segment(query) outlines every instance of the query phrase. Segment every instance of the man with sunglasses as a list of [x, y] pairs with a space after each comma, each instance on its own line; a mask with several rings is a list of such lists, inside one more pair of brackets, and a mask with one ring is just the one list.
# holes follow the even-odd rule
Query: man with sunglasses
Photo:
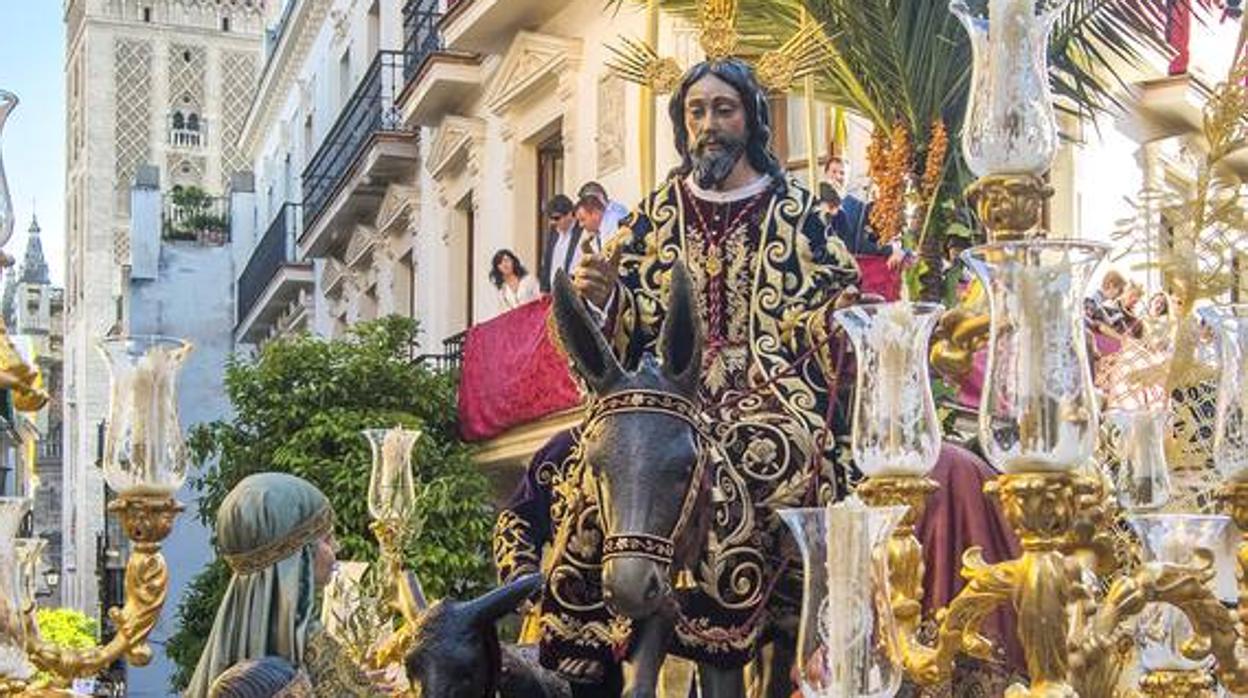
[[579, 242], [582, 231], [575, 218], [575, 206], [568, 196], [560, 194], [551, 198], [543, 209], [551, 228], [542, 249], [542, 261], [539, 276], [540, 289], [544, 293], [549, 293], [556, 271], [562, 269], [569, 274], [573, 272], [578, 258]]

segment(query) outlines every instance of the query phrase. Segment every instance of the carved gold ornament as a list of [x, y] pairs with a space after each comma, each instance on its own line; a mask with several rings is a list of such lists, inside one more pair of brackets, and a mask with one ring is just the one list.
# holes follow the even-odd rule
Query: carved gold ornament
[[[752, 61], [759, 82], [768, 91], [785, 93], [797, 80], [816, 71], [830, 55], [822, 24], [804, 20], [797, 32], [777, 48], [767, 52]], [[607, 45], [613, 56], [606, 64], [609, 70], [624, 80], [649, 88], [656, 94], [668, 94], [677, 88], [684, 70], [674, 58], [658, 56], [654, 47], [643, 41], [621, 37], [619, 45]], [[702, 0], [698, 13], [698, 41], [708, 61], [720, 61], [735, 57], [744, 58], [739, 51], [743, 39], [737, 28], [737, 0]]]
[[[109, 617], [116, 627], [116, 633], [106, 646], [74, 651], [39, 639], [33, 607], [28, 617], [28, 653], [31, 661], [40, 669], [64, 679], [96, 675], [121, 658], [134, 666], [144, 666], [150, 662], [153, 653], [147, 639], [161, 615], [166, 597], [168, 582], [168, 571], [159, 543], [169, 534], [176, 516], [185, 507], [170, 497], [129, 496], [118, 497], [108, 508], [119, 516], [123, 530], [134, 543], [125, 570], [125, 598], [123, 607], [109, 609]], [[8, 694], [0, 686], [0, 695]]]

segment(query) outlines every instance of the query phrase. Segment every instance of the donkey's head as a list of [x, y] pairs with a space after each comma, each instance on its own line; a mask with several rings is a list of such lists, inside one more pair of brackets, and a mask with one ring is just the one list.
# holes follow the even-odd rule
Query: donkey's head
[[441, 600], [423, 613], [413, 633], [412, 642], [405, 659], [407, 675], [416, 695], [421, 697], [454, 698], [493, 698], [498, 683], [501, 664], [500, 645], [494, 624], [498, 619], [514, 610], [537, 591], [541, 583], [541, 575], [535, 573], [518, 578], [471, 601]]
[[599, 517], [605, 536], [603, 547], [603, 596], [612, 609], [631, 618], [645, 618], [658, 610], [670, 592], [674, 558], [682, 558], [698, 545], [696, 516], [700, 501], [705, 498], [709, 476], [698, 441], [694, 407], [697, 397], [701, 359], [701, 335], [689, 274], [679, 261], [672, 272], [666, 319], [659, 340], [659, 361], [647, 356], [636, 371], [628, 372], [621, 366], [599, 328], [562, 274], [554, 284], [554, 310], [559, 336], [578, 372], [595, 394], [584, 436], [585, 453], [600, 505]]

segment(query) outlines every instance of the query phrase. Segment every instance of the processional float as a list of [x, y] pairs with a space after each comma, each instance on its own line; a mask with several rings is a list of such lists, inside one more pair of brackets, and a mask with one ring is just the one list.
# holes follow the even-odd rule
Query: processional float
[[[1097, 446], [1100, 419], [1090, 371], [1082, 300], [1089, 277], [1108, 252], [1108, 245], [1047, 238], [1039, 229], [1044, 201], [1053, 191], [1042, 179], [1056, 153], [1057, 133], [1047, 74], [1046, 46], [1053, 21], [1065, 1], [991, 0], [986, 18], [961, 0], [950, 3], [971, 37], [974, 61], [971, 93], [963, 136], [963, 155], [978, 179], [968, 192], [990, 241], [963, 254], [988, 299], [987, 363], [978, 422], [981, 447], [1001, 475], [984, 490], [997, 498], [1021, 542], [1022, 557], [990, 565], [975, 548], [963, 557], [964, 590], [937, 614], [933, 641], [920, 640], [923, 552], [913, 527], [936, 483], [927, 477], [939, 451], [940, 429], [928, 382], [927, 342], [938, 307], [903, 303], [838, 311], [837, 320], [847, 331], [859, 363], [852, 435], [854, 460], [867, 478], [856, 491], [863, 501], [785, 513], [806, 557], [806, 583], [798, 663], [805, 696], [891, 696], [904, 675], [923, 686], [950, 680], [957, 654], [988, 658], [992, 645], [977, 628], [996, 607], [1009, 603], [1017, 613], [1029, 684], [1012, 686], [1006, 695], [1099, 698], [1131, 694], [1122, 675], [1139, 669], [1138, 690], [1148, 697], [1213, 696], [1218, 687], [1237, 693], [1248, 691], [1248, 667], [1241, 663], [1248, 608], [1248, 537], [1239, 548], [1240, 609], [1229, 610], [1212, 588], [1221, 536], [1230, 523], [1248, 529], [1248, 305], [1216, 305], [1207, 316], [1220, 333], [1222, 359], [1213, 437], [1216, 466], [1225, 481], [1217, 495], [1228, 516], [1150, 513], [1164, 498], [1166, 413], [1155, 410], [1115, 416], [1122, 432], [1118, 499], [1137, 538], [1141, 564], [1103, 589], [1100, 580], [1114, 565], [1101, 543], [1112, 522], [1102, 478], [1086, 474]], [[1220, 87], [1207, 108], [1206, 125], [1227, 115], [1242, 131], [1243, 75]], [[962, 338], [974, 337], [985, 323], [969, 314], [962, 324]], [[885, 535], [888, 544], [873, 551], [872, 544]]]

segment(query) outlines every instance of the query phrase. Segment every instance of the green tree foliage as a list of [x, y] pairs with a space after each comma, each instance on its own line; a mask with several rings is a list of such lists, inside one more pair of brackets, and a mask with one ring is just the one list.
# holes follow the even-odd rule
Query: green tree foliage
[[[41, 638], [55, 646], [73, 650], [82, 650], [97, 646], [98, 642], [99, 625], [96, 620], [79, 611], [68, 608], [42, 608], [37, 610], [36, 618]], [[36, 678], [37, 685], [46, 685], [54, 682], [54, 677], [46, 672], [39, 672]]]
[[196, 186], [176, 187], [172, 193], [172, 201], [175, 207], [181, 210], [184, 217], [175, 222], [166, 222], [165, 238], [177, 240], [195, 240], [200, 232], [225, 232], [230, 225], [226, 218], [212, 211], [213, 198], [202, 189]]
[[[254, 362], [235, 357], [227, 365], [225, 384], [235, 413], [231, 418], [193, 427], [188, 441], [193, 457], [199, 463], [218, 461], [193, 481], [201, 496], [197, 516], [212, 527], [219, 504], [232, 487], [249, 474], [267, 471], [289, 472], [311, 481], [331, 499], [337, 516], [336, 532], [344, 559], [374, 560], [377, 546], [368, 528], [367, 491], [372, 456], [361, 429], [400, 425], [423, 430], [413, 458], [420, 509], [406, 556], [430, 597], [466, 597], [482, 591], [492, 579], [490, 540], [494, 514], [489, 503], [488, 482], [471, 461], [469, 449], [459, 440], [456, 421], [456, 377], [413, 362], [409, 357], [418, 332], [414, 321], [393, 317], [355, 326], [347, 337], [335, 340], [300, 337], [268, 344]], [[230, 574], [223, 564], [215, 563], [199, 575], [179, 610], [179, 631], [170, 642], [170, 653], [181, 668], [174, 687], [183, 687], [194, 668]]]
[[42, 608], [37, 610], [37, 621], [41, 638], [57, 646], [70, 649], [87, 649], [97, 645], [99, 628], [96, 620], [79, 611], [68, 608]]

